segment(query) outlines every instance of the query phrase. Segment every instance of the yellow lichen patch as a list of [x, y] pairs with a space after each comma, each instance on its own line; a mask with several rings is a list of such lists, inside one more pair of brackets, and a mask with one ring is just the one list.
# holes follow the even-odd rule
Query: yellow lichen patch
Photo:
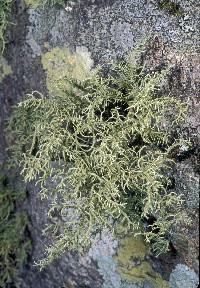
[[46, 53], [41, 56], [42, 60], [43, 67], [46, 71], [47, 75], [46, 84], [47, 82], [47, 87], [50, 93], [55, 93], [59, 85], [60, 81], [62, 81], [62, 89], [67, 89], [69, 85], [61, 79], [65, 76], [73, 77], [81, 81], [83, 80], [91, 74], [91, 69], [93, 62], [88, 51], [85, 47], [76, 47], [76, 53], [72, 54], [67, 46], [64, 46], [62, 50], [58, 47], [53, 48], [52, 50]]
[[145, 280], [148, 280], [155, 287], [169, 288], [168, 282], [163, 280], [160, 274], [154, 272], [150, 264], [147, 260], [148, 257], [151, 253], [149, 249], [149, 245], [141, 238], [137, 238], [133, 236], [129, 237], [119, 240], [119, 246], [117, 250], [117, 256], [115, 256], [115, 260], [117, 264], [117, 271], [123, 280], [130, 282], [136, 283], [140, 283]]
[[24, 0], [27, 6], [33, 5], [34, 6], [36, 1], [34, 0]]
[[39, 0], [24, 0], [24, 1], [27, 7], [28, 6], [30, 8], [37, 8], [40, 4], [42, 7], [42, 2]]
[[12, 74], [12, 70], [10, 64], [9, 66], [6, 60], [2, 55], [0, 58], [0, 84], [5, 76], [10, 74], [11, 72]]

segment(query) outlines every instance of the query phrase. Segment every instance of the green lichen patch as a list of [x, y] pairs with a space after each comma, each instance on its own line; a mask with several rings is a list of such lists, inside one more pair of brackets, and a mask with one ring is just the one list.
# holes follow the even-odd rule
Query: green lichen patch
[[34, 5], [35, 3], [35, 1], [33, 0], [24, 0], [27, 6]]
[[117, 271], [123, 280], [130, 282], [137, 283], [141, 284], [143, 281], [147, 281], [151, 283], [154, 287], [169, 288], [167, 281], [163, 280], [160, 274], [154, 272], [150, 264], [147, 259], [150, 254], [151, 256], [150, 248], [149, 244], [146, 243], [142, 237], [131, 236], [124, 238], [119, 241], [119, 246], [117, 250], [117, 256], [115, 256], [115, 260], [117, 264]]
[[51, 5], [51, 6], [56, 4], [57, 3], [61, 5], [64, 5], [64, 0], [24, 0], [27, 6], [31, 6], [36, 7], [40, 5], [44, 6], [47, 5]]
[[8, 63], [6, 59], [2, 56], [0, 58], [0, 84], [5, 76], [10, 74], [11, 72], [12, 74], [12, 70], [10, 65], [8, 65]]
[[[60, 91], [60, 87], [62, 86], [62, 89], [69, 89], [70, 85], [66, 81], [62, 81], [62, 83], [58, 83], [58, 79], [59, 80], [66, 76], [70, 77], [74, 77], [80, 81], [84, 80], [87, 77], [92, 74], [90, 72], [93, 62], [88, 51], [85, 47], [76, 47], [76, 53], [72, 54], [67, 46], [65, 46], [61, 49], [56, 47], [41, 56], [43, 67], [46, 71], [47, 77], [46, 81], [48, 90], [49, 90], [50, 94]], [[47, 42], [46, 44], [47, 48], [48, 46]]]

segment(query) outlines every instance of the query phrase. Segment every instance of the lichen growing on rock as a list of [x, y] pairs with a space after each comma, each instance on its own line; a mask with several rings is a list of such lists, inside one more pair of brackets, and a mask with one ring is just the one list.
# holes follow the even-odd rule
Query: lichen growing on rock
[[0, 84], [5, 76], [10, 74], [11, 72], [12, 74], [12, 70], [11, 67], [3, 56], [0, 56]]
[[87, 254], [86, 258], [89, 263], [91, 262], [91, 259], [96, 260], [100, 258], [98, 257], [112, 257], [116, 252], [115, 250], [118, 244], [118, 241], [115, 239], [114, 238], [111, 232], [107, 229], [103, 229], [101, 232], [96, 235], [92, 237], [92, 243], [90, 248]]
[[174, 269], [170, 276], [170, 280], [169, 284], [170, 288], [197, 288], [199, 283], [199, 279], [196, 273], [191, 269], [185, 265], [181, 264], [178, 264], [176, 267], [175, 271]]
[[[18, 105], [10, 120], [9, 128], [11, 137], [19, 136], [14, 146], [12, 162], [21, 162], [26, 181], [32, 180], [41, 172], [38, 183], [42, 184], [41, 193], [43, 199], [49, 193], [54, 196], [54, 202], [49, 212], [49, 217], [54, 210], [59, 212], [61, 216], [70, 219], [55, 226], [50, 225], [48, 229], [61, 232], [57, 244], [53, 247], [47, 248], [49, 256], [40, 262], [41, 267], [48, 264], [62, 253], [65, 248], [76, 250], [82, 247], [85, 251], [91, 246], [91, 236], [95, 235], [105, 227], [114, 233], [115, 227], [109, 222], [110, 218], [120, 220], [124, 227], [124, 232], [137, 230], [144, 235], [148, 242], [153, 241], [153, 250], [158, 254], [167, 251], [165, 234], [171, 225], [180, 221], [183, 216], [181, 211], [182, 203], [181, 197], [166, 189], [169, 182], [160, 172], [170, 161], [170, 152], [177, 146], [182, 145], [187, 141], [182, 138], [170, 138], [171, 131], [162, 126], [162, 119], [169, 113], [170, 107], [177, 112], [170, 115], [170, 129], [176, 128], [184, 118], [187, 105], [172, 97], [161, 97], [156, 94], [159, 84], [164, 81], [167, 71], [152, 76], [144, 74], [144, 67], [138, 67], [138, 54], [141, 49], [142, 42], [127, 58], [126, 63], [113, 64], [112, 70], [108, 76], [102, 77], [99, 71], [84, 81], [80, 81], [90, 67], [84, 57], [85, 53], [79, 53], [75, 56], [70, 54], [68, 49], [62, 51], [56, 48], [46, 56], [43, 66], [47, 69], [47, 84], [50, 94], [47, 98], [40, 94], [33, 92], [28, 99]], [[155, 221], [148, 225], [149, 231], [142, 228], [141, 219], [148, 219], [153, 212], [156, 216]], [[45, 183], [50, 178], [58, 184], [49, 190]], [[76, 64], [76, 60], [86, 61], [86, 72], [81, 65]], [[72, 186], [71, 193], [67, 193], [66, 186], [68, 182]], [[68, 215], [68, 210], [73, 209], [75, 218]], [[57, 195], [62, 195], [62, 202], [58, 201]], [[69, 78], [69, 71], [72, 76], [76, 75], [76, 79]], [[51, 165], [57, 162], [57, 167]], [[26, 122], [26, 126], [21, 125]]]
[[113, 256], [102, 257], [104, 256], [100, 256], [96, 259], [98, 260], [99, 272], [103, 277], [104, 281], [103, 287], [101, 288], [121, 288], [121, 280], [120, 276], [116, 273], [116, 264], [112, 257]]
[[36, 7], [40, 5], [42, 6], [49, 5], [55, 5], [57, 3], [61, 5], [64, 5], [64, 0], [24, 0], [27, 6], [31, 6], [30, 5], [34, 7]]
[[15, 191], [12, 186], [5, 174], [1, 171], [0, 178], [0, 287], [6, 287], [5, 284], [11, 282], [12, 279], [16, 277], [17, 270], [20, 266], [26, 262], [28, 254], [27, 254], [30, 249], [31, 245], [30, 240], [29, 241], [25, 235], [25, 232], [27, 225], [28, 218], [25, 212], [16, 213], [15, 211], [16, 201], [20, 199], [20, 200], [24, 200], [26, 196], [26, 191], [24, 190]]
[[[45, 53], [41, 55], [41, 59], [43, 66], [46, 71], [47, 75], [47, 80], [46, 80], [48, 91], [49, 89], [50, 94], [55, 93], [55, 91], [60, 91], [60, 85], [58, 89], [58, 82], [56, 82], [65, 76], [74, 77], [80, 81], [84, 80], [87, 76], [91, 75], [91, 68], [93, 64], [93, 60], [91, 59], [91, 55], [86, 47], [77, 47], [75, 54], [70, 53], [70, 49], [66, 46], [61, 49], [56, 47]], [[62, 84], [62, 89], [68, 89], [70, 85], [63, 81]], [[46, 47], [48, 47], [48, 43], [46, 43]]]
[[[98, 260], [99, 272], [102, 276], [104, 280], [104, 284], [103, 284], [102, 288], [152, 288], [152, 286], [147, 284], [149, 283], [147, 282], [143, 285], [144, 284], [140, 285], [137, 283], [131, 283], [131, 284], [126, 282], [121, 279], [120, 275], [116, 273], [117, 266], [115, 261], [114, 260], [111, 256], [106, 257], [104, 256], [99, 256], [97, 260]], [[166, 286], [162, 286], [160, 287], [164, 287]]]
[[151, 256], [150, 248], [148, 244], [144, 240], [142, 237], [137, 237], [132, 236], [124, 238], [119, 241], [119, 246], [117, 250], [117, 255], [115, 256], [115, 260], [117, 264], [117, 271], [123, 280], [126, 280], [131, 283], [137, 283], [142, 285], [144, 280], [150, 283], [154, 287], [169, 288], [168, 282], [163, 280], [160, 274], [156, 273], [152, 268], [148, 260], [150, 254]]

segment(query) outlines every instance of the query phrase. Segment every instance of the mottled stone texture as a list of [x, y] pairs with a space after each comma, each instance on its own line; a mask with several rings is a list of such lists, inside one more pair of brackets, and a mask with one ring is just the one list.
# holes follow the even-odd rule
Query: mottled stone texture
[[[185, 210], [193, 223], [189, 225], [184, 222], [177, 227], [173, 227], [170, 236], [173, 247], [171, 252], [156, 259], [149, 255], [149, 260], [154, 270], [160, 273], [165, 280], [169, 280], [169, 276], [177, 263], [185, 264], [198, 272], [198, 203], [197, 194], [199, 189], [200, 157], [199, 145], [200, 123], [200, 103], [199, 98], [200, 82], [199, 29], [200, 25], [199, 16], [200, 11], [196, 0], [180, 1], [180, 13], [186, 13], [184, 17], [176, 16], [169, 16], [166, 10], [159, 11], [158, 0], [92, 0], [68, 1], [65, 8], [55, 5], [55, 7], [35, 8], [27, 7], [24, 2], [17, 0], [13, 2], [11, 19], [16, 25], [11, 25], [7, 31], [8, 41], [0, 66], [0, 97], [0, 162], [5, 163], [8, 155], [5, 149], [13, 140], [7, 137], [5, 130], [5, 118], [9, 116], [12, 110], [11, 106], [17, 102], [28, 93], [35, 89], [47, 95], [46, 72], [41, 61], [41, 56], [55, 47], [69, 47], [72, 54], [77, 51], [77, 47], [89, 53], [94, 64], [105, 63], [123, 57], [127, 51], [131, 50], [143, 37], [150, 37], [141, 61], [146, 61], [148, 71], [160, 71], [164, 68], [172, 66], [172, 72], [163, 93], [168, 93], [169, 90], [183, 100], [188, 100], [190, 107], [188, 114], [188, 123], [182, 130], [189, 136], [193, 143], [191, 147], [185, 147], [182, 151], [178, 151], [173, 155], [175, 162], [169, 175], [173, 180], [173, 189], [178, 193], [186, 195]], [[97, 263], [98, 257], [90, 254], [82, 255], [67, 252], [63, 254], [61, 258], [55, 261], [41, 272], [33, 265], [34, 261], [43, 257], [44, 247], [55, 239], [50, 235], [42, 236], [41, 231], [49, 221], [46, 215], [51, 199], [40, 200], [39, 188], [30, 183], [27, 187], [27, 198], [23, 207], [17, 204], [17, 209], [23, 209], [28, 212], [29, 217], [28, 232], [33, 244], [32, 251], [27, 265], [21, 268], [19, 275], [15, 282], [17, 287], [24, 288], [57, 288], [66, 287], [70, 288], [83, 287], [97, 288], [104, 287], [154, 287], [148, 282], [141, 284], [129, 284], [119, 280], [118, 286], [112, 286], [119, 278], [112, 260], [112, 254], [109, 249], [104, 268], [102, 260], [105, 256], [99, 256], [99, 268]], [[18, 176], [15, 180], [15, 187], [23, 186], [22, 179]], [[106, 275], [104, 272], [107, 264]]]
[[189, 287], [191, 288], [195, 288], [198, 286], [199, 282], [198, 276], [194, 273], [195, 272], [186, 266], [181, 264], [178, 264], [176, 268], [171, 274], [170, 279], [170, 288], [185, 288]]

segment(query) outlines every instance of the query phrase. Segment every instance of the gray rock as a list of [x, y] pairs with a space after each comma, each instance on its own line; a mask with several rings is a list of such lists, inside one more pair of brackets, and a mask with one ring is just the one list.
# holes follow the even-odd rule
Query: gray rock
[[[160, 11], [155, 0], [84, 0], [76, 1], [71, 4], [67, 0], [67, 5], [72, 5], [64, 8], [58, 6], [33, 9], [27, 9], [21, 0], [15, 0], [13, 4], [12, 22], [17, 23], [8, 28], [8, 38], [10, 42], [4, 53], [5, 62], [12, 67], [12, 73], [5, 76], [0, 86], [0, 160], [5, 162], [7, 157], [6, 147], [10, 144], [5, 131], [5, 120], [10, 114], [12, 105], [19, 101], [21, 97], [34, 90], [47, 94], [46, 83], [46, 77], [39, 57], [49, 49], [45, 45], [46, 41], [50, 48], [58, 46], [62, 48], [65, 44], [74, 52], [78, 46], [84, 46], [90, 51], [95, 63], [103, 63], [122, 56], [134, 47], [137, 42], [144, 36], [149, 36], [153, 38], [149, 52], [148, 66], [150, 70], [160, 66], [164, 67], [169, 64], [164, 57], [170, 60], [175, 56], [175, 62], [181, 60], [181, 79], [177, 78], [183, 85], [184, 91], [183, 96], [192, 99], [191, 107], [196, 105], [196, 111], [199, 110], [198, 101], [194, 96], [198, 92], [199, 62], [199, 14], [197, 10], [198, 0], [184, 0], [180, 3], [183, 12], [187, 12], [187, 16], [180, 20], [175, 17], [171, 17], [164, 11]], [[139, 288], [138, 284], [129, 284], [122, 281], [116, 271], [116, 265], [111, 256], [105, 254], [98, 257], [95, 249], [90, 250], [89, 254], [81, 257], [76, 253], [67, 252], [41, 272], [38, 267], [34, 266], [34, 262], [44, 257], [44, 248], [55, 240], [49, 233], [45, 238], [41, 232], [45, 225], [49, 221], [46, 215], [51, 203], [51, 198], [41, 201], [39, 187], [35, 187], [34, 183], [30, 183], [27, 187], [27, 198], [24, 204], [24, 208], [29, 214], [28, 230], [33, 244], [33, 250], [28, 263], [25, 267], [21, 267], [16, 286], [22, 288], [54, 288], [67, 287], [78, 288], [82, 287], [97, 288]], [[186, 190], [187, 204], [192, 211], [196, 206], [196, 194], [198, 182], [196, 176], [189, 182], [183, 166], [179, 164], [182, 174], [177, 172], [180, 180], [176, 182], [176, 187], [181, 193]], [[179, 265], [170, 276], [171, 288], [196, 288], [197, 279], [193, 271]], [[194, 110], [190, 110], [192, 117], [188, 118], [190, 128], [189, 135], [198, 133], [197, 123], [199, 118]], [[112, 254], [115, 247], [107, 245], [107, 251]], [[160, 42], [156, 40], [155, 35], [162, 39], [164, 44], [160, 46]], [[188, 245], [184, 251], [186, 256], [192, 246]], [[16, 179], [15, 185], [21, 187], [19, 179]], [[184, 51], [183, 54], [176, 54], [172, 51]], [[149, 284], [145, 283], [142, 288], [150, 288]], [[176, 246], [183, 246], [183, 240]], [[102, 249], [102, 242], [97, 242]], [[189, 58], [191, 58], [191, 65], [189, 65]], [[192, 240], [196, 240], [196, 233]], [[191, 231], [187, 234], [191, 237]], [[86, 261], [89, 256], [90, 262]], [[181, 187], [180, 182], [185, 186]], [[174, 77], [178, 77], [175, 72]]]

